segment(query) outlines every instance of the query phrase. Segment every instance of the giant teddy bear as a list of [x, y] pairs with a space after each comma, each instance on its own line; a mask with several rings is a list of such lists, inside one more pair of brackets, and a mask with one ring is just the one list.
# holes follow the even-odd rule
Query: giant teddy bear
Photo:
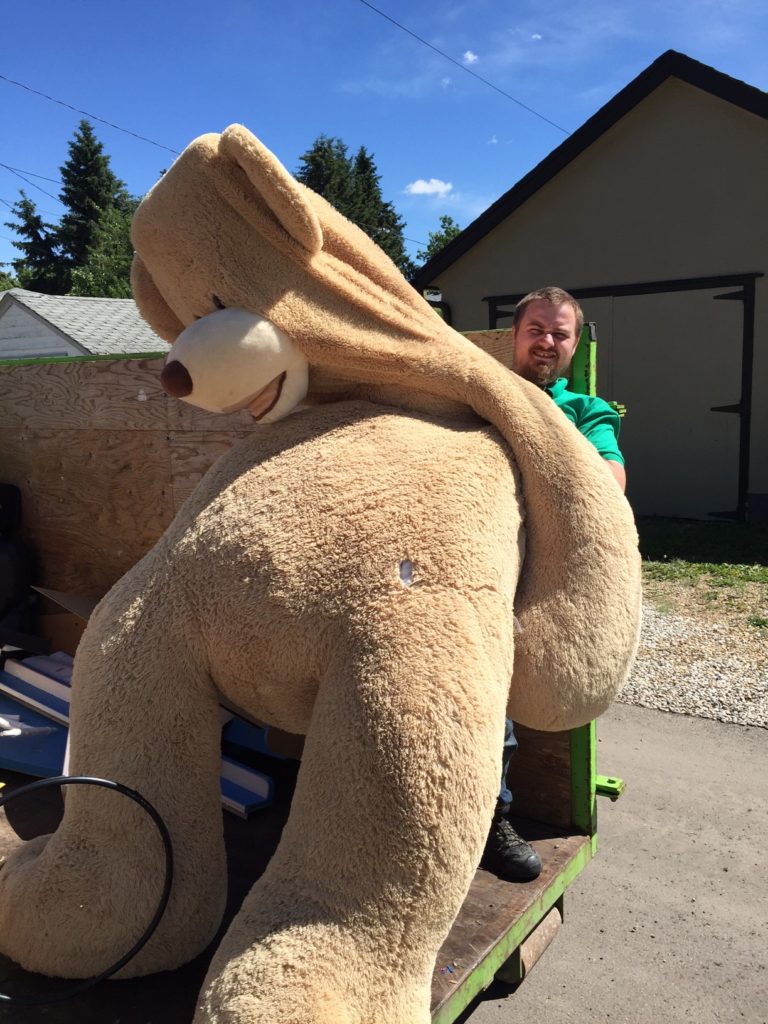
[[[505, 711], [534, 729], [563, 729], [588, 721], [604, 710], [626, 677], [638, 639], [640, 583], [636, 536], [628, 505], [595, 452], [541, 391], [518, 378], [446, 325], [365, 235], [293, 178], [245, 127], [195, 140], [143, 200], [134, 220], [134, 294], [143, 316], [172, 345], [161, 380], [170, 394], [215, 412], [249, 408], [256, 424], [249, 436], [213, 466], [154, 549], [112, 589], [96, 609], [76, 656], [71, 722], [71, 772], [115, 779], [138, 790], [159, 809], [172, 835], [177, 866], [169, 905], [158, 929], [122, 976], [172, 969], [202, 951], [219, 927], [225, 896], [225, 867], [218, 785], [219, 699], [257, 719], [307, 737], [289, 822], [269, 867], [248, 896], [213, 958], [194, 1020], [224, 1024], [425, 1024], [429, 1019], [430, 972], [479, 862], [496, 794]], [[133, 804], [98, 789], [68, 790], [63, 821], [54, 835], [18, 845], [0, 872], [0, 950], [31, 970], [68, 978], [96, 975], [128, 949], [151, 918], [162, 876], [163, 852], [153, 826]]]

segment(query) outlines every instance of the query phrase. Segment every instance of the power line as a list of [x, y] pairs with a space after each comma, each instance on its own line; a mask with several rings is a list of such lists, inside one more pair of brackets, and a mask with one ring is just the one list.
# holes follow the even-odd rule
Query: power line
[[58, 202], [61, 202], [61, 200], [32, 181], [20, 172], [1, 162], [0, 166], [16, 176], [23, 180], [29, 185]]
[[27, 170], [9, 166], [8, 169], [17, 172], [22, 173], [56, 184], [62, 184], [61, 179], [53, 179]]
[[[62, 215], [51, 211], [37, 207], [37, 212], [39, 213], [57, 217]], [[13, 203], [2, 197], [0, 197], [0, 202], [12, 209], [16, 204], [15, 202]]]
[[[168, 151], [177, 156], [179, 151], [122, 127], [91, 113], [71, 105], [65, 102], [35, 89], [25, 84], [9, 78], [7, 76], [0, 74], [0, 79], [17, 87], [81, 114], [101, 123], [105, 124], [129, 135], [137, 139], [151, 144], [157, 147]], [[32, 172], [12, 167], [11, 166], [0, 162], [0, 166], [16, 176], [24, 180], [27, 184], [53, 199], [57, 202], [62, 203], [60, 199], [28, 179], [25, 175], [29, 175], [55, 184], [61, 184], [61, 179], [54, 179]], [[405, 31], [412, 35], [427, 46], [431, 45], [400, 25], [388, 16], [379, 11], [370, 4], [365, 4], [377, 13], [391, 21]], [[420, 245], [426, 245], [427, 243], [422, 241], [409, 238], [403, 236], [404, 240]], [[0, 198], [0, 202], [4, 203], [12, 209], [12, 205], [7, 200]], [[450, 60], [454, 60], [441, 52], [441, 51], [436, 51]], [[49, 211], [40, 211], [43, 212], [51, 212]], [[474, 77], [481, 77], [476, 75]], [[383, 229], [387, 231], [390, 229]]]
[[15, 262], [22, 262], [33, 253], [41, 253], [50, 256], [51, 252], [50, 248], [42, 244], [25, 241], [23, 244], [24, 248], [22, 250], [22, 243], [8, 236], [0, 235], [0, 239], [11, 242], [15, 247], [21, 250], [22, 255], [18, 256], [15, 261], [0, 261], [0, 265], [9, 266], [13, 266]]
[[427, 41], [382, 11], [366, 0], [358, 1], [415, 39], [458, 67], [530, 113], [567, 135], [572, 134], [564, 128], [492, 83], [432, 44]]
[[178, 156], [178, 151], [118, 125], [105, 119], [37, 90], [29, 86], [0, 74], [0, 79], [10, 84], [62, 106], [131, 136], [137, 139], [148, 143]]
[[[373, 233], [373, 235], [369, 235], [374, 241], [383, 234], [386, 235], [395, 234], [394, 229], [382, 226], [376, 229]], [[427, 243], [407, 237], [407, 236], [402, 235], [403, 240], [412, 242], [412, 243], [420, 245], [426, 245]], [[360, 230], [365, 230], [362, 226]]]
[[9, 236], [1, 235], [0, 233], [0, 238], [11, 242], [16, 248], [21, 248], [21, 243], [25, 246], [36, 250], [37, 251], [50, 251], [41, 243], [35, 243], [27, 241], [20, 243], [18, 239], [14, 239]]

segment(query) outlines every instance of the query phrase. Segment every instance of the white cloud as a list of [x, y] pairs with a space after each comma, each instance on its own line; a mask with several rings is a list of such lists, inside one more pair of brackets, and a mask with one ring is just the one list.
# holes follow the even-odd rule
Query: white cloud
[[410, 195], [434, 195], [444, 198], [452, 191], [453, 187], [452, 183], [443, 181], [434, 177], [428, 180], [420, 179], [410, 183], [405, 187], [404, 192]]
[[478, 55], [471, 50], [467, 50], [463, 55], [463, 59], [466, 64], [471, 65], [476, 63], [479, 59]]
[[534, 33], [530, 36], [532, 40], [542, 40], [542, 35], [538, 33]]
[[493, 134], [489, 140], [488, 139], [488, 144], [490, 145], [494, 145], [498, 144], [498, 138], [496, 134]]

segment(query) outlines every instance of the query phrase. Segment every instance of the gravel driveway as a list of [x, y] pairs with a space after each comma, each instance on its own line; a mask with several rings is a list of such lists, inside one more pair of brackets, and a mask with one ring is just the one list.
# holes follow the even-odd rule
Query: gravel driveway
[[730, 723], [768, 728], [768, 628], [748, 624], [747, 607], [762, 609], [768, 600], [765, 588], [754, 588], [745, 596], [720, 595], [686, 586], [654, 583], [646, 586], [640, 650], [634, 669], [619, 698], [622, 703], [697, 716]]

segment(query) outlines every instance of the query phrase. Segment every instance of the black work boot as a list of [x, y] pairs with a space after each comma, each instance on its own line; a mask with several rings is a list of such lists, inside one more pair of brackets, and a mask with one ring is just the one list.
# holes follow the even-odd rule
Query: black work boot
[[503, 814], [496, 813], [493, 818], [489, 834], [481, 862], [482, 866], [505, 880], [514, 881], [529, 881], [538, 877], [542, 868], [540, 858], [533, 848], [517, 833]]

